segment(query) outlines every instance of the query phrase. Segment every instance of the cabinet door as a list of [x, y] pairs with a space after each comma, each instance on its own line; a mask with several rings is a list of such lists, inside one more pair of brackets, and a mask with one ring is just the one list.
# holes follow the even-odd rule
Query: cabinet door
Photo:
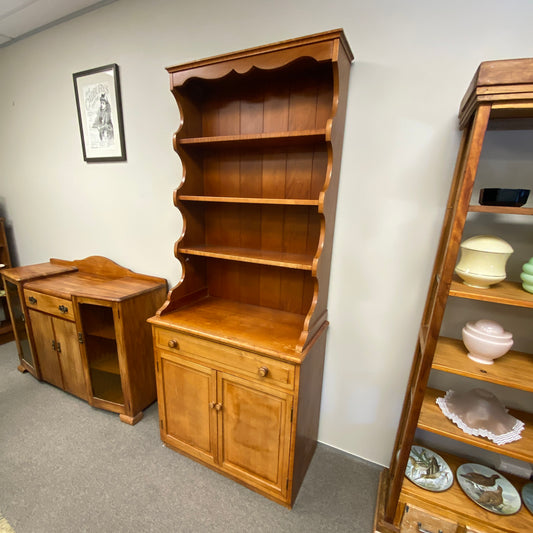
[[158, 392], [159, 410], [161, 422], [161, 436], [163, 441], [178, 449], [207, 463], [214, 464], [216, 460], [216, 416], [217, 412], [214, 408], [216, 397], [216, 372], [205, 366], [182, 360], [162, 352], [158, 352]]
[[6, 295], [8, 299], [15, 335], [17, 345], [21, 362], [26, 370], [30, 372], [36, 377], [38, 377], [38, 372], [35, 364], [31, 347], [26, 327], [26, 323], [23, 309], [17, 285], [6, 279], [5, 280]]
[[220, 406], [221, 426], [219, 430], [219, 461], [224, 470], [241, 479], [278, 497], [285, 497], [287, 492], [292, 400], [292, 395], [223, 373], [218, 374], [218, 399]]
[[86, 383], [77, 333], [76, 325], [72, 322], [54, 318], [52, 321], [55, 335], [56, 343], [63, 379], [63, 389], [83, 399], [87, 399]]
[[52, 323], [52, 318], [48, 315], [29, 309], [28, 311], [38, 360], [42, 379], [58, 387], [63, 388], [63, 383], [59, 361], [55, 346], [55, 338]]

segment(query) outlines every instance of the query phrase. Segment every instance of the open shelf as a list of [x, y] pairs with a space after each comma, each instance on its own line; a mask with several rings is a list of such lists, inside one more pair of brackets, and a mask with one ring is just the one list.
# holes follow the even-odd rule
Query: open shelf
[[111, 373], [97, 369], [90, 369], [93, 395], [95, 398], [116, 404], [123, 405], [124, 403], [124, 397], [121, 382], [121, 376], [114, 373]]
[[451, 283], [449, 294], [450, 296], [502, 304], [510, 305], [518, 307], [533, 308], [533, 294], [529, 293], [522, 289], [521, 283], [510, 281], [503, 281], [487, 289], [471, 287], [463, 283], [457, 279], [453, 279]]
[[235, 197], [213, 196], [189, 195], [177, 195], [177, 199], [182, 202], [229, 203], [245, 204], [264, 205], [284, 205], [307, 206], [319, 206], [319, 200], [305, 199], [273, 198], [247, 197]]
[[327, 138], [325, 129], [319, 129], [317, 130], [307, 130], [267, 133], [263, 133], [232, 135], [225, 135], [198, 137], [181, 138], [176, 141], [178, 145], [187, 146], [216, 145], [221, 145], [225, 147], [236, 147], [244, 145], [248, 148], [255, 146], [290, 146], [320, 142], [325, 142]]
[[88, 355], [89, 359], [89, 369], [97, 369], [102, 371], [116, 374], [120, 374], [118, 358], [117, 346], [115, 342], [111, 340], [105, 340], [102, 338], [97, 338], [93, 340], [89, 337], [87, 341], [91, 351]]
[[198, 246], [194, 247], [179, 247], [179, 253], [236, 261], [275, 266], [294, 269], [305, 270], [312, 270], [313, 257], [307, 255], [301, 254], [277, 252], [222, 246]]
[[517, 207], [497, 206], [475, 205], [470, 205], [468, 211], [471, 212], [477, 212], [499, 214], [527, 215], [533, 215], [533, 208], [527, 207]]
[[[421, 506], [428, 510], [433, 511], [436, 515], [456, 520], [459, 524], [469, 526], [474, 531], [482, 531], [488, 533], [496, 533], [507, 532], [512, 533], [533, 531], [533, 515], [523, 506], [515, 515], [503, 516], [487, 511], [470, 500], [460, 487], [455, 478], [451, 488], [443, 492], [432, 492], [419, 487], [404, 477], [400, 498], [403, 503]], [[438, 451], [439, 455], [443, 457], [450, 467], [455, 477], [457, 468], [462, 464], [468, 462], [457, 457]], [[527, 481], [507, 474], [503, 474], [516, 488], [520, 492], [522, 487]]]
[[509, 409], [510, 414], [523, 422], [525, 426], [520, 439], [500, 446], [485, 438], [473, 436], [464, 432], [443, 414], [436, 402], [437, 398], [444, 397], [445, 393], [428, 387], [425, 392], [423, 403], [418, 423], [418, 428], [480, 448], [511, 457], [529, 463], [533, 462], [533, 414]]
[[533, 373], [533, 355], [515, 351], [510, 351], [502, 357], [495, 360], [492, 365], [479, 364], [467, 357], [467, 351], [462, 341], [441, 336], [438, 340], [433, 361], [432, 368], [438, 370], [480, 380], [531, 392], [533, 392], [533, 381], [531, 377]]

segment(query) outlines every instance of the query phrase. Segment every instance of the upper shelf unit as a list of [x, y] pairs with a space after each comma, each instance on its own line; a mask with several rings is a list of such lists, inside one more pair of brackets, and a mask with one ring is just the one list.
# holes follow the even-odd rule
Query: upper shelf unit
[[[341, 29], [215, 57], [169, 68], [171, 88], [180, 110], [181, 122], [173, 140], [174, 148], [182, 160], [183, 176], [174, 194], [174, 202], [183, 216], [183, 230], [175, 245], [175, 254], [182, 264], [182, 277], [157, 315], [186, 330], [189, 321], [183, 315], [189, 308], [199, 318], [209, 308], [209, 316], [194, 323], [196, 333], [250, 346], [267, 342], [272, 351], [279, 351], [279, 343], [264, 341], [280, 322], [285, 323], [283, 350], [300, 354], [326, 320], [330, 264], [344, 126], [349, 69], [353, 56]], [[232, 334], [235, 322], [240, 324], [241, 338]], [[230, 307], [233, 313], [230, 319], [225, 315]], [[249, 320], [251, 313], [257, 320]]]

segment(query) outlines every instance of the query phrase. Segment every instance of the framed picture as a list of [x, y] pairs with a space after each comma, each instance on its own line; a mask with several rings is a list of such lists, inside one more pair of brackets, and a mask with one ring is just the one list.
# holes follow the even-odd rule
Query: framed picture
[[115, 63], [73, 74], [73, 78], [83, 155], [86, 162], [126, 161], [126, 156], [118, 66]]

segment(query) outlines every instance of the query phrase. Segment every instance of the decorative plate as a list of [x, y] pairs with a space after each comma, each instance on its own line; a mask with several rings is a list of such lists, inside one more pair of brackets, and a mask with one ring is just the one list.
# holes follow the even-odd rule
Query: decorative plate
[[519, 493], [510, 482], [499, 473], [492, 469], [478, 464], [468, 463], [462, 465], [458, 468], [456, 473], [457, 479], [461, 488], [470, 499], [483, 508], [498, 515], [509, 515], [517, 513], [521, 507], [521, 501]]
[[522, 487], [522, 499], [527, 509], [533, 514], [533, 483], [528, 483]]
[[412, 445], [405, 473], [406, 477], [415, 484], [424, 489], [435, 492], [441, 492], [450, 488], [453, 483], [453, 474], [450, 468], [443, 458], [434, 452], [421, 446]]

